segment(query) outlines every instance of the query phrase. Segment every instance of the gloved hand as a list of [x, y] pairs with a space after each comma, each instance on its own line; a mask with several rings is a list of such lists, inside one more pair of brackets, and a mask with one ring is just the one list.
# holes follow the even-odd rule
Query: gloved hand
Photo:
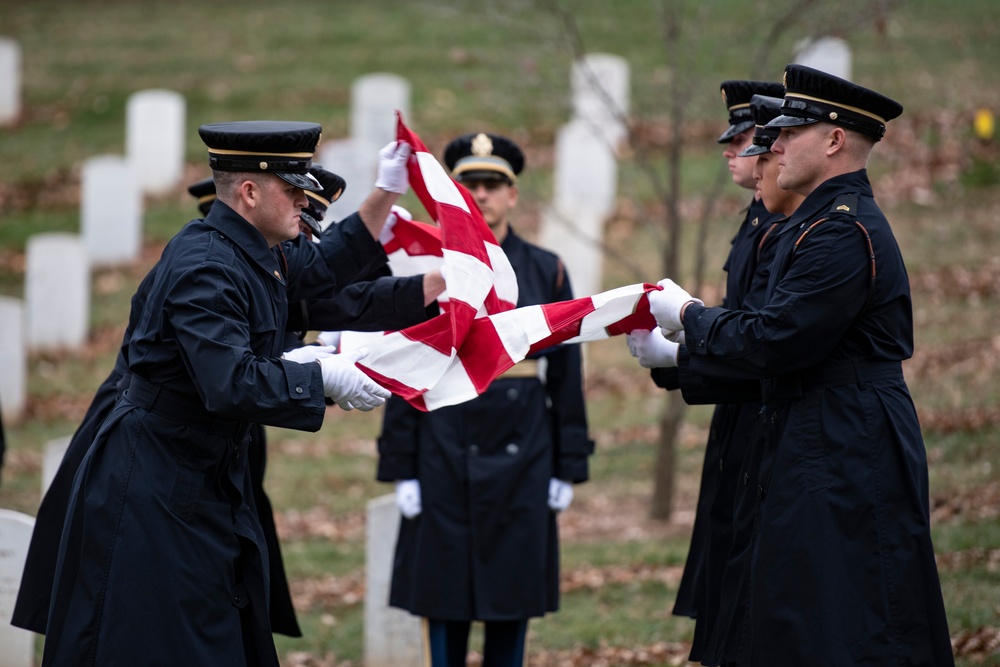
[[412, 150], [410, 144], [393, 141], [388, 144], [379, 151], [377, 175], [374, 187], [401, 195], [408, 191], [409, 186], [408, 179], [407, 162]]
[[313, 362], [330, 356], [336, 354], [336, 347], [331, 345], [304, 345], [304, 346], [287, 351], [282, 354], [281, 358], [303, 364]]
[[358, 409], [364, 411], [369, 411], [385, 403], [386, 399], [390, 396], [390, 392], [376, 383], [355, 366], [356, 362], [368, 355], [368, 351], [366, 347], [348, 353], [332, 355], [319, 360], [322, 370], [325, 395], [333, 400], [340, 407], [345, 410]]
[[568, 482], [551, 477], [549, 485], [548, 502], [549, 508], [557, 513], [566, 510], [572, 502], [574, 492], [572, 484]]
[[379, 242], [384, 246], [392, 237], [392, 230], [398, 219], [404, 219], [408, 221], [412, 221], [412, 216], [408, 210], [401, 206], [393, 205], [389, 214], [384, 223], [379, 236]]
[[317, 339], [322, 345], [331, 346], [335, 348], [340, 345], [341, 335], [341, 331], [324, 331], [317, 334]]
[[639, 329], [633, 331], [626, 336], [630, 353], [638, 359], [640, 365], [645, 368], [670, 367], [676, 367], [679, 344], [668, 340], [663, 336], [660, 329], [652, 331]]
[[419, 515], [422, 511], [420, 482], [415, 479], [397, 481], [395, 494], [396, 496], [396, 503], [402, 515], [407, 519], [412, 519]]
[[686, 337], [683, 329], [676, 331], [666, 330], [661, 328], [660, 331], [664, 338], [669, 341], [683, 345], [686, 344]]
[[704, 306], [702, 301], [694, 298], [670, 279], [664, 279], [657, 283], [664, 289], [649, 292], [647, 296], [651, 312], [660, 327], [672, 331], [678, 331], [684, 328], [681, 322], [680, 315], [681, 308], [687, 303], [693, 301]]

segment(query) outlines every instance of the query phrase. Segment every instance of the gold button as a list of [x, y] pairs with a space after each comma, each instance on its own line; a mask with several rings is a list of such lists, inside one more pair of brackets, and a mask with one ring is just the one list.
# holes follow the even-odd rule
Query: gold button
[[266, 170], [268, 167], [268, 163], [263, 161], [259, 163], [259, 166], [261, 170]]
[[829, 118], [832, 120], [836, 120], [838, 117], [838, 116], [837, 112], [830, 112], [829, 114]]

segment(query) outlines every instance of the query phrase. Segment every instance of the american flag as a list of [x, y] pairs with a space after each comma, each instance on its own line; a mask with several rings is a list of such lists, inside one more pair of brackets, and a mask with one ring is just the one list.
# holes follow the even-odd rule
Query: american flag
[[409, 143], [414, 148], [408, 165], [410, 185], [436, 226], [400, 218], [392, 228], [392, 238], [384, 244], [394, 275], [423, 273], [444, 264], [448, 290], [441, 300], [442, 314], [420, 324], [363, 341], [370, 353], [357, 365], [372, 378], [422, 411], [460, 403], [479, 396], [497, 376], [532, 354], [558, 344], [575, 344], [657, 327], [645, 295], [658, 286], [640, 283], [569, 301], [517, 308], [517, 285], [514, 271], [491, 233], [469, 191], [455, 182], [400, 117], [397, 126], [397, 140]]

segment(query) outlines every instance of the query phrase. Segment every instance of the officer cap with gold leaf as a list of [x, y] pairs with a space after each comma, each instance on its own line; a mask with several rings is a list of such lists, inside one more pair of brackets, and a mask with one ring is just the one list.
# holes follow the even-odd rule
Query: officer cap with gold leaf
[[878, 141], [884, 135], [887, 122], [899, 116], [904, 109], [899, 103], [881, 94], [831, 74], [799, 64], [791, 64], [786, 67], [784, 76], [785, 90], [781, 115], [770, 122], [769, 127], [789, 127], [822, 122], [827, 122], [860, 132]]
[[323, 187], [308, 171], [321, 136], [322, 127], [314, 123], [289, 121], [239, 121], [201, 125], [198, 133], [208, 148], [210, 165], [213, 170], [232, 172], [259, 172], [272, 173], [288, 183], [308, 191], [321, 192]]
[[515, 142], [508, 138], [497, 134], [479, 132], [467, 134], [455, 139], [448, 144], [444, 152], [444, 160], [453, 177], [458, 181], [491, 180], [506, 180], [509, 185], [516, 184], [518, 175], [524, 167], [524, 154]]
[[720, 86], [720, 92], [723, 103], [727, 105], [730, 127], [717, 139], [717, 143], [730, 143], [735, 136], [753, 127], [754, 121], [750, 108], [750, 99], [757, 94], [780, 98], [784, 95], [784, 89], [782, 84], [774, 82], [746, 80], [726, 80]]

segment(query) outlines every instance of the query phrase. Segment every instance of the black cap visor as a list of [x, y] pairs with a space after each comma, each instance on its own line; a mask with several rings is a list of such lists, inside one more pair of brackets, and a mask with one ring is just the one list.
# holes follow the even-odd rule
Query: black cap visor
[[307, 191], [318, 192], [323, 192], [323, 187], [315, 177], [308, 173], [276, 172], [270, 172], [288, 183]]
[[734, 137], [745, 131], [754, 127], [754, 121], [751, 119], [731, 125], [717, 140], [717, 143], [730, 143]]
[[821, 121], [815, 118], [810, 118], [786, 115], [780, 115], [767, 123], [766, 128], [775, 128], [792, 127], [813, 124]]
[[319, 221], [304, 209], [300, 213], [300, 218], [312, 231], [317, 236], [322, 235], [322, 227]]

